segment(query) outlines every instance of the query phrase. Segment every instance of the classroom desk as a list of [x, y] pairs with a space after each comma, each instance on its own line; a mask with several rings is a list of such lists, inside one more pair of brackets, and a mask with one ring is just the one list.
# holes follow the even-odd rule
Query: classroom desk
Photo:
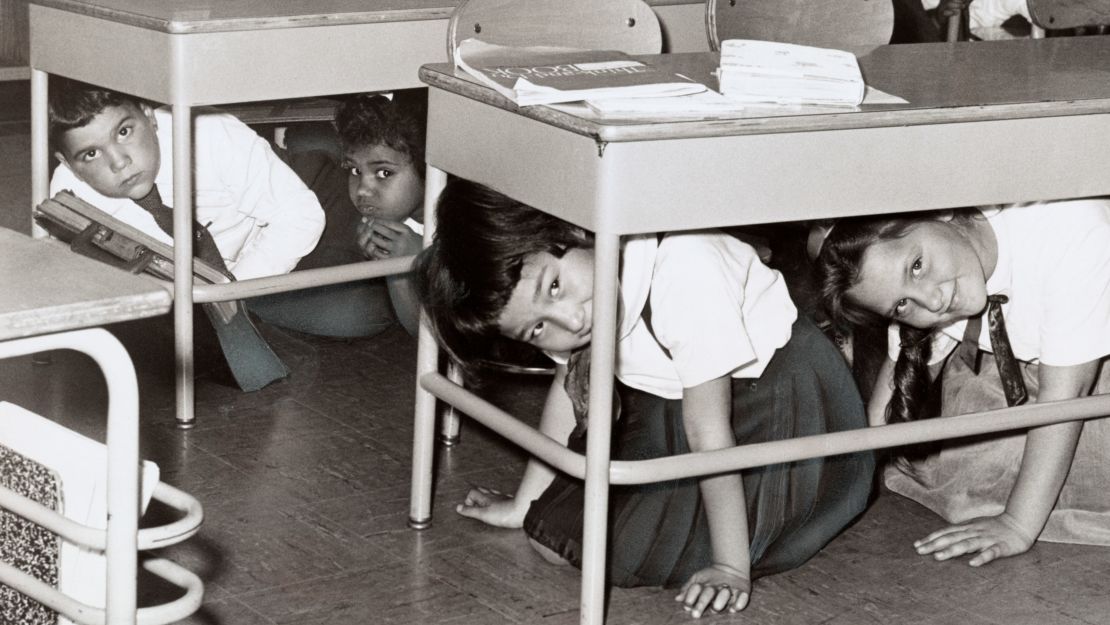
[[[124, 347], [109, 332], [95, 326], [165, 314], [173, 304], [170, 292], [155, 279], [131, 274], [69, 252], [68, 247], [50, 240], [36, 240], [11, 230], [0, 228], [0, 353], [0, 359], [54, 349], [73, 349], [89, 355], [101, 369], [108, 387], [107, 468], [108, 529], [99, 531], [73, 524], [54, 512], [28, 503], [13, 492], [0, 488], [0, 504], [75, 542], [104, 549], [107, 559], [108, 599], [98, 618], [110, 624], [134, 624], [138, 617], [155, 624], [184, 618], [199, 607], [203, 588], [199, 578], [172, 562], [154, 558], [143, 567], [188, 591], [174, 602], [140, 610], [136, 609], [137, 550], [168, 546], [195, 534], [202, 517], [200, 505], [193, 498], [164, 484], [157, 485], [154, 497], [187, 514], [179, 520], [163, 526], [138, 531], [139, 507], [139, 446], [138, 393], [135, 370]], [[97, 618], [97, 612], [31, 579], [6, 563], [0, 563], [0, 580], [56, 610], [65, 610], [70, 617]]]
[[[173, 112], [175, 233], [190, 233], [192, 204], [190, 111], [193, 106], [223, 104], [418, 87], [417, 71], [421, 64], [446, 60], [446, 24], [458, 0], [182, 0], [152, 3], [147, 0], [32, 0], [29, 8], [32, 103], [32, 206], [37, 206], [48, 195], [47, 74], [56, 73], [170, 105]], [[192, 258], [191, 238], [176, 236], [175, 261], [176, 406], [179, 427], [194, 425], [193, 358], [193, 302], [216, 301], [396, 273], [404, 266], [377, 267], [364, 263], [330, 274], [323, 272], [252, 284], [240, 282], [194, 293], [188, 259]], [[672, 35], [690, 40], [690, 15], [700, 15], [693, 0], [649, 0], [671, 27]]]
[[[449, 65], [424, 66], [419, 77], [431, 87], [427, 154], [429, 188], [443, 185], [446, 171], [493, 187], [513, 197], [596, 233], [589, 439], [584, 458], [474, 397], [436, 372], [437, 347], [426, 330], [419, 341], [417, 405], [411, 521], [424, 526], [430, 521], [431, 451], [435, 396], [446, 400], [557, 468], [586, 480], [582, 622], [603, 621], [605, 532], [609, 484], [649, 482], [853, 451], [1110, 414], [1110, 395], [1035, 406], [914, 423], [639, 462], [609, 461], [610, 423], [620, 236], [629, 234], [1106, 194], [1110, 189], [1110, 37], [1081, 37], [984, 43], [883, 46], [857, 52], [867, 83], [910, 101], [902, 105], [875, 105], [818, 114], [752, 112], [748, 117], [678, 122], [605, 123], [543, 107], [519, 108], [491, 91], [455, 74]], [[718, 60], [712, 53], [656, 56], [647, 59], [715, 85], [710, 75]], [[434, 215], [428, 202], [425, 237], [433, 235]]]
[[[29, 7], [32, 83], [32, 204], [36, 207], [48, 194], [48, 161], [46, 104], [48, 73], [60, 74], [170, 105], [173, 113], [175, 234], [188, 233], [193, 213], [191, 166], [191, 110], [193, 106], [415, 87], [418, 64], [445, 58], [446, 20], [454, 6], [453, 0], [393, 0], [371, 4], [360, 0], [321, 0], [316, 2], [231, 0], [190, 0], [154, 3], [143, 0], [35, 0]], [[193, 296], [192, 237], [175, 235], [174, 322], [175, 329], [177, 422], [184, 428], [195, 423], [193, 376], [193, 302], [235, 299], [253, 286], [246, 282], [209, 290], [208, 299]], [[270, 280], [260, 292], [274, 292], [328, 283], [311, 276], [297, 276], [289, 281]], [[334, 282], [383, 274], [365, 263], [333, 277]]]

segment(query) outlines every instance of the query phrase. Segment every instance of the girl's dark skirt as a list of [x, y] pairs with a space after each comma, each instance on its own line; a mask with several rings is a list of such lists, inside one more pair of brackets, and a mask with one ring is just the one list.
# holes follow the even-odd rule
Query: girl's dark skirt
[[[874, 470], [874, 458], [870, 451], [750, 469], [743, 472], [748, 517], [753, 579], [797, 567], [809, 559], [863, 511], [867, 504]], [[811, 321], [803, 317], [794, 323], [791, 341], [777, 351], [760, 379], [732, 379], [732, 425], [738, 444], [762, 442], [867, 427], [864, 407], [843, 357]], [[608, 581], [615, 586], [677, 586], [713, 561], [708, 526], [696, 477], [645, 485], [615, 486], [611, 489], [607, 565]], [[617, 383], [622, 416], [614, 425], [612, 459], [635, 460], [689, 453], [683, 428], [681, 401], [664, 399]], [[550, 487], [531, 505], [523, 526], [528, 535], [575, 565], [581, 567], [584, 483], [559, 473]], [[586, 436], [572, 436], [567, 446], [584, 454]]]

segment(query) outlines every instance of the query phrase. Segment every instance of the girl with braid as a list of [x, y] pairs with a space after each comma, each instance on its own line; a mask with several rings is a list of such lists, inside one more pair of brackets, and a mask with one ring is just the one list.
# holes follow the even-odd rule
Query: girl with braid
[[[889, 358], [881, 365], [867, 411], [872, 426], [923, 418], [932, 378], [941, 377], [940, 415], [967, 414], [1022, 403], [1062, 400], [1110, 390], [1110, 367], [1103, 366], [1110, 352], [1110, 199], [1085, 199], [928, 213], [850, 218], [813, 231], [810, 240], [823, 305], [844, 332], [874, 324], [889, 325]], [[944, 442], [925, 456], [906, 458], [885, 468], [886, 486], [931, 508], [951, 524], [913, 543], [918, 552], [943, 561], [968, 554], [973, 567], [1028, 551], [1036, 540], [1110, 545], [1110, 498], [1104, 486], [1110, 479], [1110, 420], [1099, 419], [1032, 428], [1028, 431]]]

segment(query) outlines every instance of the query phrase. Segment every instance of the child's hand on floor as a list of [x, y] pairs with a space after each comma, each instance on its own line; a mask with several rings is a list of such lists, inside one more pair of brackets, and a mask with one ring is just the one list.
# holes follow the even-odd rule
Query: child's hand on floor
[[972, 566], [980, 566], [1002, 557], [1007, 557], [1024, 553], [1030, 549], [1034, 541], [1007, 513], [994, 517], [982, 517], [936, 531], [913, 544], [918, 554], [925, 555], [932, 554], [935, 559], [941, 561], [972, 553], [977, 554], [967, 562]]
[[511, 495], [483, 487], [475, 487], [470, 490], [463, 503], [456, 506], [456, 511], [462, 516], [478, 520], [493, 526], [512, 529], [517, 529], [522, 527], [529, 503], [522, 504]]
[[709, 609], [719, 613], [726, 610], [730, 613], [739, 612], [747, 606], [750, 597], [751, 581], [744, 572], [730, 566], [716, 563], [695, 573], [684, 585], [675, 599], [683, 603], [684, 610], [691, 613], [692, 618], [699, 618]]
[[364, 216], [357, 228], [356, 235], [357, 244], [367, 258], [378, 260], [382, 259], [414, 255], [422, 250], [422, 237], [414, 232], [407, 226], [400, 222], [387, 221]]

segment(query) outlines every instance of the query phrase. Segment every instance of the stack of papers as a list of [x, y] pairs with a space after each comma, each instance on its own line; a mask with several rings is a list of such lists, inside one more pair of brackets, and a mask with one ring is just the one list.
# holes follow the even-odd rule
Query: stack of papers
[[520, 106], [585, 101], [595, 102], [616, 98], [656, 98], [687, 95], [706, 91], [707, 87], [678, 74], [665, 71], [618, 51], [544, 47], [512, 47], [489, 44], [476, 39], [465, 39], [456, 48], [454, 61], [456, 66], [481, 83], [492, 88]]
[[857, 106], [864, 100], [865, 84], [855, 55], [846, 51], [774, 42], [733, 39], [722, 41], [720, 53], [719, 81], [721, 93], [737, 102], [802, 105]]

